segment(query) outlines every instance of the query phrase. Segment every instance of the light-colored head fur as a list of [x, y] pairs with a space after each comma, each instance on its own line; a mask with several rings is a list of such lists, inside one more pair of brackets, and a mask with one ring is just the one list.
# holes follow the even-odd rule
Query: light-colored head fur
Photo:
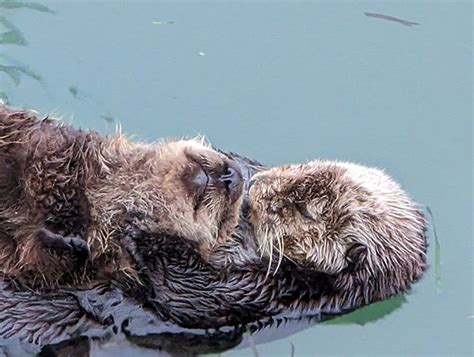
[[425, 269], [426, 237], [426, 222], [416, 206], [397, 184], [380, 170], [349, 163], [325, 161], [314, 161], [307, 164], [278, 167], [259, 173], [253, 177], [254, 183], [249, 190], [250, 218], [262, 253], [278, 261], [276, 269], [283, 256], [302, 265], [337, 277], [337, 284], [346, 292], [333, 299], [332, 305], [349, 304], [356, 307], [355, 298], [366, 303], [384, 298], [408, 288], [413, 281], [417, 280]]

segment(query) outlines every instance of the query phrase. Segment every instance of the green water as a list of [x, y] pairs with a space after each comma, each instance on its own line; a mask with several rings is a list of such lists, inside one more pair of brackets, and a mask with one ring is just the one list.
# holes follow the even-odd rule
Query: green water
[[[228, 352], [223, 356], [252, 355], [269, 356], [312, 355], [473, 355], [473, 316], [472, 150], [472, 7], [469, 1], [423, 1], [232, 2], [58, 1], [24, 2], [0, 0], [0, 96], [14, 105], [62, 116], [66, 123], [112, 133], [117, 122], [122, 123], [123, 131], [141, 140], [205, 134], [215, 146], [256, 158], [269, 165], [306, 161], [316, 157], [354, 161], [383, 168], [400, 182], [416, 201], [430, 207], [435, 219], [438, 244], [430, 230], [429, 271], [400, 307], [384, 317], [360, 324], [360, 316], [341, 323], [318, 325], [277, 341]], [[419, 23], [410, 27], [383, 19], [365, 16], [364, 12], [380, 13]]]

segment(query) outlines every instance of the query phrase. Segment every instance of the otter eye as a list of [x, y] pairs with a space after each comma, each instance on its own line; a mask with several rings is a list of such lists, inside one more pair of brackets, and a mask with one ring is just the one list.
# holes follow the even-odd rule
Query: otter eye
[[196, 203], [195, 210], [198, 210], [197, 209], [203, 200], [209, 183], [209, 177], [205, 170], [203, 169], [201, 165], [197, 165], [197, 169], [193, 179], [192, 181], [194, 188], [195, 186], [196, 193], [195, 191]]
[[207, 187], [209, 181], [209, 177], [201, 166], [198, 166], [198, 169], [196, 174], [193, 180], [196, 186], [198, 195], [203, 195]]
[[192, 162], [183, 169], [180, 177], [182, 181], [184, 190], [186, 190], [188, 198], [193, 201], [195, 211], [197, 210], [204, 199], [205, 198], [210, 181], [208, 173], [204, 166], [197, 162]]

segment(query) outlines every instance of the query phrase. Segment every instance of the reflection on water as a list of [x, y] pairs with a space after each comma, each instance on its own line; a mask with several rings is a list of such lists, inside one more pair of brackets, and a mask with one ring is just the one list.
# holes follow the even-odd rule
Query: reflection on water
[[431, 227], [432, 231], [435, 241], [435, 280], [436, 284], [437, 292], [440, 293], [442, 292], [441, 273], [441, 247], [437, 232], [433, 214], [430, 207], [428, 206], [427, 205], [426, 210], [429, 215], [431, 219]]
[[284, 314], [247, 324], [233, 327], [224, 327], [217, 330], [185, 329], [162, 320], [117, 289], [104, 285], [98, 285], [87, 290], [69, 289], [57, 289], [39, 294], [0, 282], [0, 344], [5, 354], [15, 354], [23, 348], [26, 352], [39, 352], [43, 355], [80, 355], [87, 350], [95, 356], [99, 350], [101, 355], [113, 355], [116, 348], [130, 354], [137, 354], [141, 348], [165, 352], [174, 355], [190, 355], [219, 353], [232, 349], [249, 348], [253, 351], [258, 351], [257, 345], [282, 339], [315, 325], [325, 320], [322, 324], [341, 325], [364, 325], [378, 320], [394, 311], [407, 300], [400, 296], [359, 309], [350, 314], [340, 316], [315, 314], [296, 318]]
[[[472, 83], [467, 75], [472, 43], [466, 35], [471, 32], [470, 6], [437, 4], [413, 5], [374, 2], [362, 4], [312, 4], [263, 6], [234, 4], [211, 7], [201, 4], [188, 7], [161, 3], [112, 2], [99, 6], [97, 2], [45, 2], [0, 0], [0, 99], [15, 105], [25, 105], [46, 112], [56, 109], [68, 115], [75, 113], [82, 126], [95, 128], [128, 118], [127, 131], [148, 139], [164, 136], [194, 135], [197, 131], [208, 134], [217, 146], [253, 156], [271, 164], [304, 161], [315, 156], [352, 160], [387, 168], [418, 201], [429, 204], [436, 216], [439, 237], [433, 225], [430, 243], [430, 269], [422, 282], [415, 286], [413, 295], [396, 297], [321, 323], [306, 320], [286, 321], [219, 334], [172, 332], [118, 338], [113, 333], [100, 340], [82, 337], [45, 348], [44, 355], [69, 355], [93, 350], [95, 355], [129, 355], [154, 350], [217, 353], [230, 349], [229, 355], [249, 354], [272, 355], [298, 355], [317, 351], [321, 354], [398, 354], [417, 353], [466, 355], [472, 351], [472, 292], [472, 239], [469, 192], [472, 177], [469, 173], [472, 160], [470, 138], [472, 115], [466, 93]], [[422, 24], [408, 27], [364, 15], [390, 14], [392, 18]], [[2, 349], [19, 356], [19, 346], [9, 345]], [[441, 288], [441, 240], [443, 244], [443, 292]]]

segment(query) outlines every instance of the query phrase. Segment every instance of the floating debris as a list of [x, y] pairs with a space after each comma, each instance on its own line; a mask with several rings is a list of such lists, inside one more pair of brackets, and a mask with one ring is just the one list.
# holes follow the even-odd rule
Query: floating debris
[[368, 17], [370, 17], [382, 19], [393, 22], [396, 22], [405, 26], [412, 27], [410, 26], [417, 25], [421, 25], [418, 23], [409, 21], [397, 18], [392, 16], [375, 13], [367, 12], [365, 12], [364, 15]]
[[203, 52], [198, 52], [199, 56], [205, 56], [205, 53]]
[[0, 23], [8, 30], [0, 34], [0, 44], [12, 44], [22, 46], [26, 46], [28, 43], [25, 38], [22, 32], [11, 22], [10, 22], [4, 15], [0, 16]]
[[116, 122], [115, 118], [112, 115], [106, 114], [99, 116], [106, 121], [108, 123], [112, 123]]
[[76, 99], [81, 100], [86, 100], [90, 98], [90, 97], [87, 93], [80, 89], [76, 86], [73, 85], [68, 88], [69, 93]]
[[172, 21], [153, 21], [152, 24], [157, 25], [162, 25], [173, 24], [176, 22]]
[[74, 86], [70, 86], [68, 89], [72, 96], [77, 97], [78, 95], [78, 87]]
[[22, 2], [14, 0], [4, 0], [0, 2], [0, 8], [7, 9], [19, 9], [23, 8], [35, 10], [40, 12], [51, 13], [55, 14], [54, 13], [56, 12], [52, 10], [46, 6], [36, 2]]

